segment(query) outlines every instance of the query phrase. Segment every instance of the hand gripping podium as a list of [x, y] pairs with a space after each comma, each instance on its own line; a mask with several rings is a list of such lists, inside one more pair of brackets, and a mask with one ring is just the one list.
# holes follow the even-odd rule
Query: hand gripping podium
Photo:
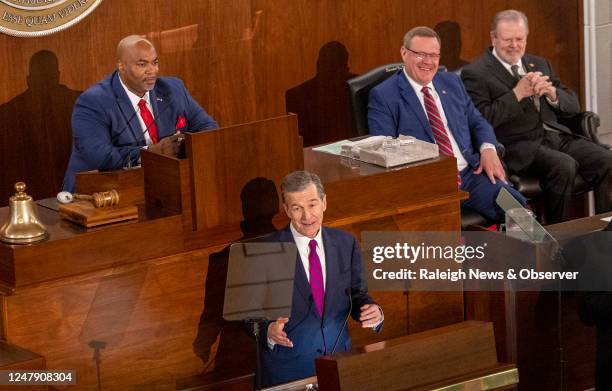
[[468, 321], [365, 346], [353, 352], [318, 358], [315, 363], [319, 390], [326, 391], [349, 390], [353, 391], [382, 390], [388, 391], [399, 390], [423, 391], [428, 390], [444, 391], [459, 390], [503, 390], [513, 388], [518, 382], [518, 373], [515, 365], [498, 363], [492, 323]]

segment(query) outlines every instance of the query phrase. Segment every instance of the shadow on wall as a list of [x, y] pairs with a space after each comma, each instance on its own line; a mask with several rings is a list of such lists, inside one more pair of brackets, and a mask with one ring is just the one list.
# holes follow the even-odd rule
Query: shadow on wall
[[71, 121], [71, 114], [74, 103], [81, 91], [72, 90], [60, 83], [60, 74], [57, 56], [51, 51], [43, 50], [34, 54], [30, 59], [27, 81], [28, 89], [0, 107], [0, 206], [7, 206], [9, 197], [14, 194], [14, 182], [23, 181], [27, 184], [26, 192], [37, 199], [53, 196], [61, 189], [65, 170], [69, 159], [72, 144]]
[[[202, 360], [204, 367], [202, 375], [198, 376], [197, 384], [211, 384], [222, 380], [255, 372], [255, 352], [254, 339], [249, 334], [249, 330], [240, 322], [227, 321], [223, 319], [223, 309], [230, 248], [230, 245], [219, 252], [210, 255], [205, 285], [204, 309], [200, 319], [196, 338], [193, 344], [195, 354]], [[279, 198], [274, 182], [266, 178], [258, 177], [248, 182], [241, 192], [242, 210], [244, 219], [241, 223], [242, 236], [241, 241], [255, 238], [276, 231], [272, 221], [273, 216], [279, 212]], [[215, 354], [211, 355], [218, 338], [219, 340]]]
[[445, 66], [450, 71], [456, 70], [470, 63], [469, 62], [460, 58], [462, 46], [461, 35], [461, 29], [458, 23], [454, 21], [447, 20], [439, 23], [433, 28], [438, 34], [442, 42], [440, 64]]
[[331, 41], [321, 47], [317, 62], [317, 72], [315, 77], [287, 91], [285, 95], [287, 111], [298, 114], [298, 127], [304, 141], [304, 146], [310, 146], [343, 139], [355, 136], [352, 131], [349, 97], [345, 82], [356, 75], [349, 72], [349, 54], [346, 48], [341, 42]]

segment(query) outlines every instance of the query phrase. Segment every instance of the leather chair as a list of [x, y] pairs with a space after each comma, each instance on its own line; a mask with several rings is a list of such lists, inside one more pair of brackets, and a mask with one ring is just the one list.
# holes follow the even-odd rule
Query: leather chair
[[[399, 62], [381, 66], [371, 70], [364, 74], [348, 80], [347, 83], [350, 99], [353, 122], [353, 131], [358, 135], [365, 135], [369, 134], [367, 113], [369, 94], [370, 90], [377, 85], [385, 80], [399, 70], [403, 68], [403, 63]], [[462, 230], [466, 230], [474, 226], [488, 226], [493, 224], [484, 217], [471, 209], [462, 207], [461, 210], [461, 222]], [[440, 71], [446, 71], [444, 67], [440, 66]]]

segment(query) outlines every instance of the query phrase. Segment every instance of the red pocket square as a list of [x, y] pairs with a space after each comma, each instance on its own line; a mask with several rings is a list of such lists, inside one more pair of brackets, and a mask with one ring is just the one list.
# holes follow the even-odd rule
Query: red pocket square
[[175, 126], [175, 130], [179, 130], [183, 129], [187, 125], [185, 117], [181, 116], [180, 115], [177, 119], [176, 125]]

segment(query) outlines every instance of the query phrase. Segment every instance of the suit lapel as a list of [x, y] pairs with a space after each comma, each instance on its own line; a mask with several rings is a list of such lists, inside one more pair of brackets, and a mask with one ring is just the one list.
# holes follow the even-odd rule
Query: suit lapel
[[[136, 144], [141, 145], [145, 145], [146, 143], [142, 131], [138, 116], [139, 114], [135, 112], [131, 102], [128, 97], [120, 81], [118, 72], [115, 70], [111, 83], [120, 110], [125, 121], [129, 121], [127, 124]], [[122, 143], [118, 140], [114, 140], [115, 143]]]
[[150, 100], [153, 111], [158, 133], [160, 139], [169, 136], [174, 133], [171, 133], [174, 129], [172, 122], [172, 120], [169, 116], [169, 108], [167, 107], [168, 102], [154, 89], [150, 91]]
[[498, 59], [493, 56], [492, 52], [489, 48], [487, 51], [487, 67], [490, 73], [511, 89], [515, 86], [515, 79], [500, 62]]
[[458, 128], [456, 125], [456, 120], [459, 116], [455, 115], [453, 108], [453, 106], [450, 101], [449, 90], [437, 75], [433, 80], [433, 84], [435, 88], [437, 94], [440, 100], [448, 125], [446, 130], [452, 133], [453, 137], [460, 147], [462, 147], [461, 142], [461, 135], [457, 135], [453, 130]]
[[531, 61], [527, 55], [526, 55], [521, 59], [524, 69], [528, 72], [533, 72], [538, 71], [542, 72], [542, 70], [537, 66], [535, 62]]
[[325, 318], [327, 314], [335, 305], [333, 302], [333, 298], [338, 296], [337, 290], [341, 289], [341, 284], [338, 283], [340, 273], [339, 266], [341, 262], [340, 255], [336, 242], [331, 237], [328, 230], [324, 227], [321, 227], [325, 254], [326, 282], [323, 317]]
[[406, 78], [402, 70], [395, 76], [399, 78], [398, 84], [400, 92], [400, 95], [405, 102], [407, 107], [412, 110], [415, 116], [419, 121], [421, 127], [429, 137], [431, 142], [435, 142], [433, 136], [432, 130], [421, 103], [412, 87]]

